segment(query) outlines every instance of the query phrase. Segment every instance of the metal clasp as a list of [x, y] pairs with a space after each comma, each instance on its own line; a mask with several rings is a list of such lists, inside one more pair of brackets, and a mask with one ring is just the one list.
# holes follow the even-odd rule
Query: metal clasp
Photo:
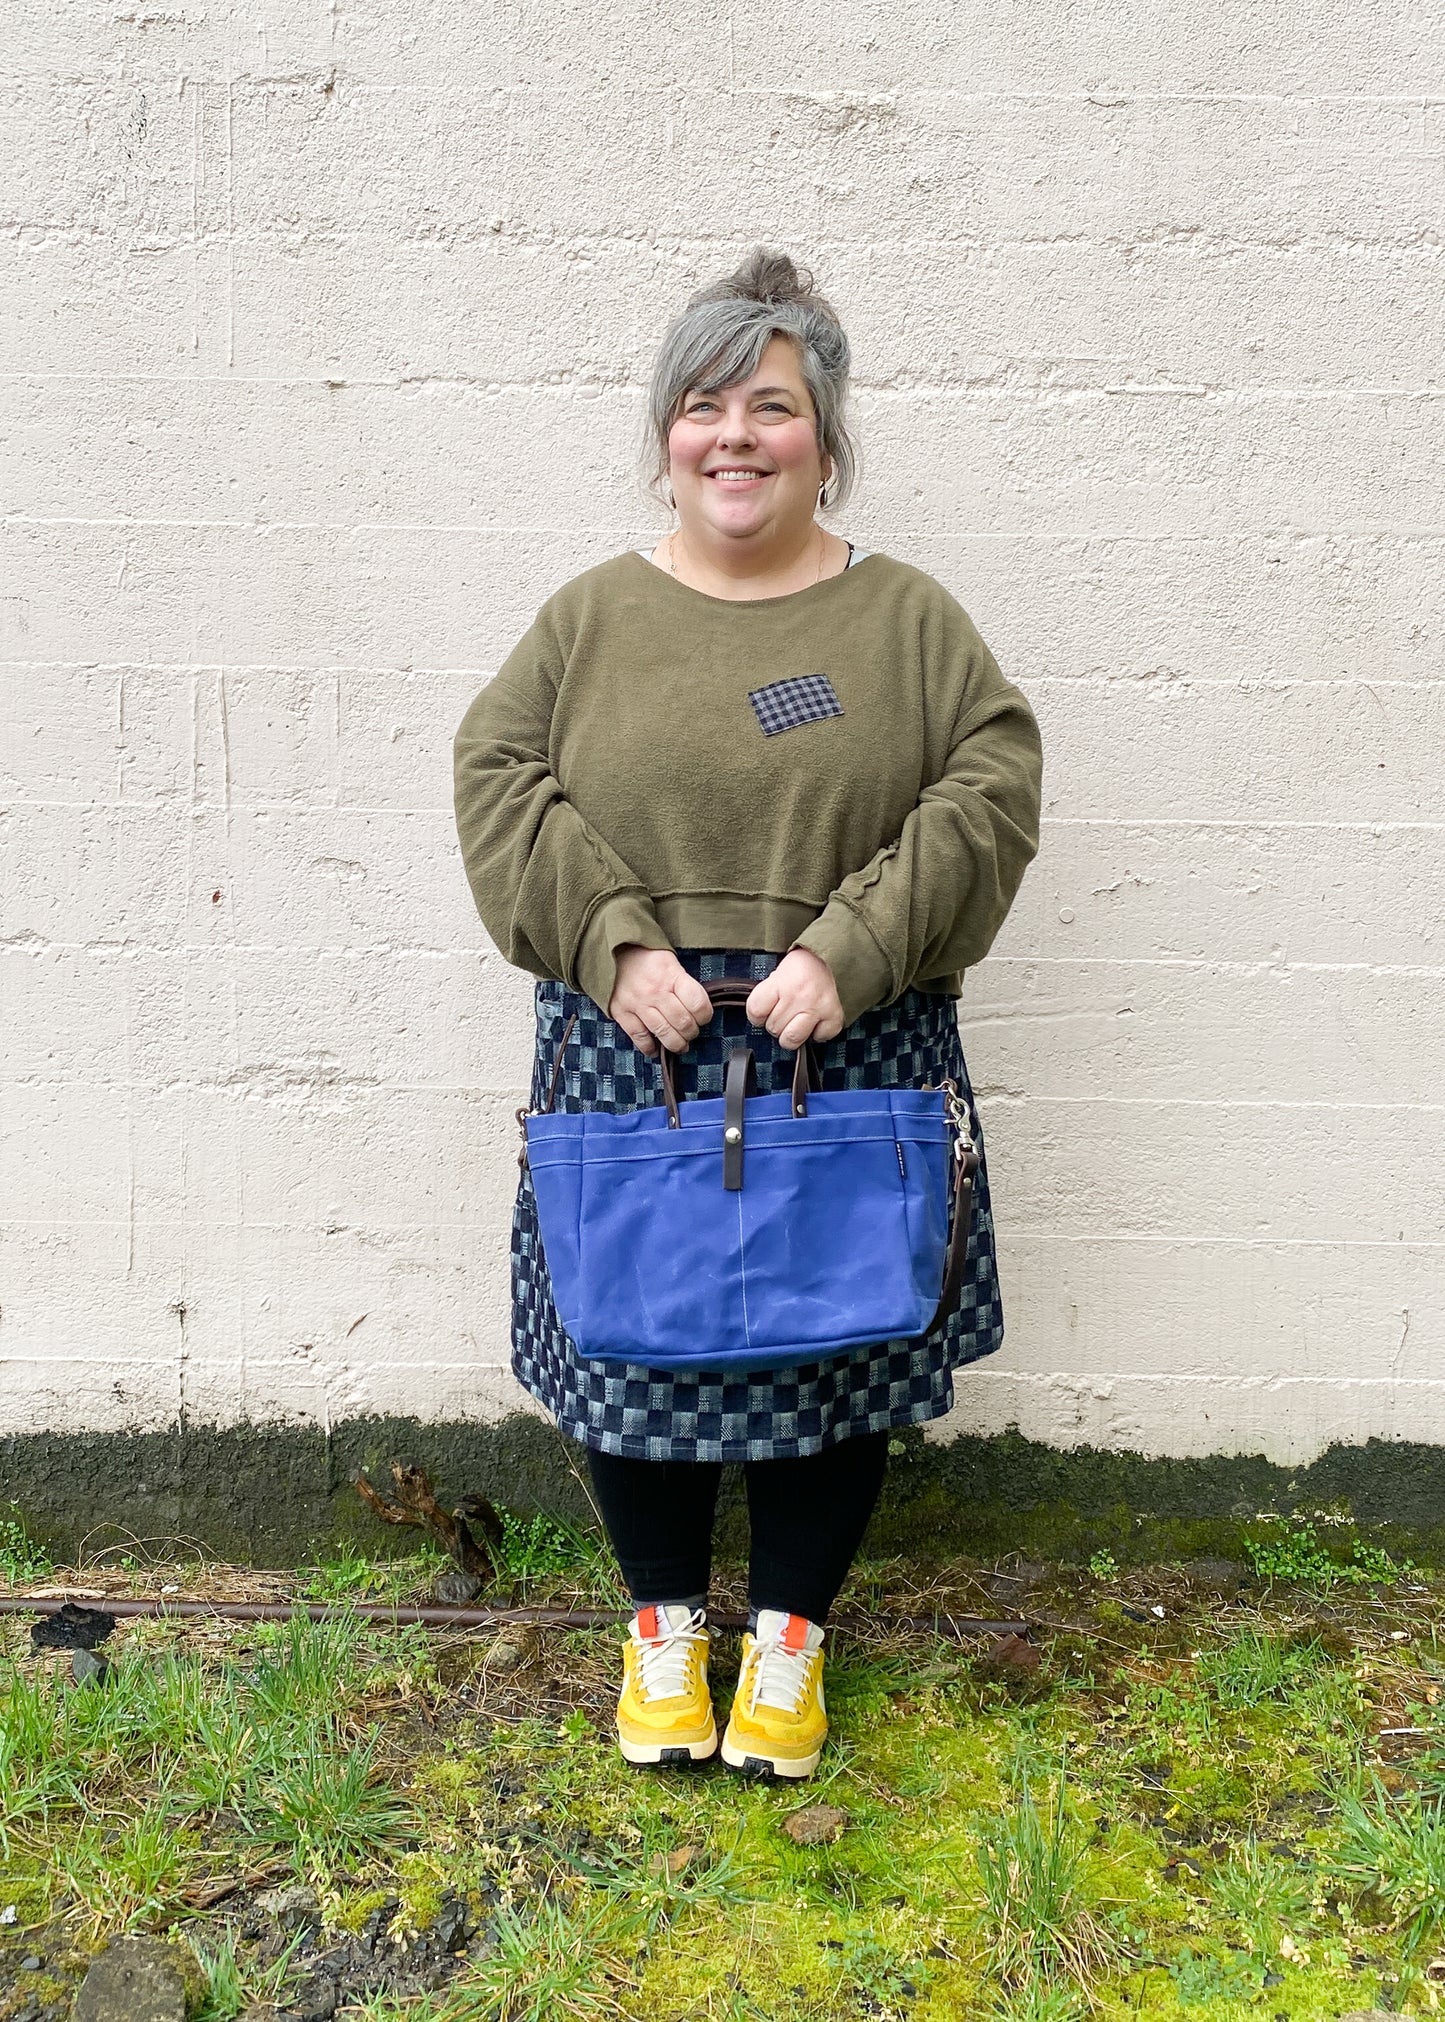
[[972, 1126], [969, 1108], [952, 1077], [945, 1077], [934, 1092], [941, 1090], [945, 1094], [948, 1119], [954, 1130], [953, 1157], [957, 1162], [971, 1157], [976, 1170], [979, 1161], [973, 1140]]

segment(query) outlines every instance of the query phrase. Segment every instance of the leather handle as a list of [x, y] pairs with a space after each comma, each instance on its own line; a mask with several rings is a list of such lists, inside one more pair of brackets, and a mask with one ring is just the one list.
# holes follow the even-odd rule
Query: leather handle
[[[816, 1043], [810, 1039], [796, 1051], [792, 1085], [792, 1113], [796, 1116], [807, 1116], [807, 1095], [821, 1087], [821, 1076]], [[701, 984], [714, 1004], [746, 1004], [757, 984], [741, 978], [726, 978]], [[675, 1083], [675, 1056], [669, 1047], [660, 1046], [659, 1063], [664, 1101], [667, 1107], [669, 1128], [679, 1128], [681, 1121]]]
[[723, 1183], [725, 1190], [740, 1191], [743, 1184], [743, 1163], [746, 1097], [758, 1093], [755, 1055], [750, 1047], [740, 1045], [731, 1049], [727, 1055], [724, 1092]]

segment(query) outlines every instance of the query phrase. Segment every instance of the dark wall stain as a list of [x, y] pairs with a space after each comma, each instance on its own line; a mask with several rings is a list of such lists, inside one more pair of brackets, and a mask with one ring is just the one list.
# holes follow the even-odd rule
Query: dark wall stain
[[[85, 1538], [91, 1549], [125, 1538], [185, 1540], [234, 1561], [282, 1566], [301, 1563], [345, 1539], [382, 1553], [411, 1549], [412, 1536], [385, 1528], [363, 1508], [350, 1484], [355, 1471], [407, 1455], [427, 1467], [445, 1498], [476, 1489], [517, 1512], [545, 1511], [591, 1523], [581, 1450], [536, 1416], [518, 1413], [497, 1425], [427, 1424], [407, 1419], [357, 1419], [323, 1432], [285, 1426], [201, 1427], [152, 1432], [9, 1436], [0, 1440], [0, 1514], [12, 1512], [62, 1560]], [[867, 1549], [930, 1558], [956, 1553], [991, 1557], [1013, 1549], [1070, 1562], [1106, 1545], [1124, 1560], [1160, 1559], [1236, 1548], [1245, 1525], [1263, 1513], [1341, 1512], [1395, 1550], [1429, 1563], [1445, 1562], [1445, 1448], [1379, 1441], [1332, 1448], [1308, 1466], [1288, 1469], [1256, 1456], [1161, 1460], [1091, 1449], [1057, 1450], [1012, 1433], [931, 1444], [913, 1429], [897, 1435], [885, 1493]], [[721, 1513], [720, 1547], [735, 1550], [745, 1535], [739, 1477], [729, 1469]]]

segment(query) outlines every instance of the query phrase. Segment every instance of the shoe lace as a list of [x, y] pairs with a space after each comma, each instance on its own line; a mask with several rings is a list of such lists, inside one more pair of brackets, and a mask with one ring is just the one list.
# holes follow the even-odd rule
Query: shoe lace
[[780, 1633], [777, 1639], [769, 1643], [756, 1645], [747, 1709], [751, 1713], [761, 1704], [776, 1710], [798, 1712], [810, 1682], [817, 1653], [806, 1650], [794, 1650], [787, 1647]]
[[[691, 1665], [698, 1647], [704, 1639], [705, 1612], [696, 1609], [680, 1626], [663, 1626], [656, 1637], [634, 1637], [639, 1649], [639, 1673], [643, 1694], [647, 1699], [680, 1697], [688, 1688]], [[666, 1616], [659, 1609], [659, 1623], [666, 1624]]]

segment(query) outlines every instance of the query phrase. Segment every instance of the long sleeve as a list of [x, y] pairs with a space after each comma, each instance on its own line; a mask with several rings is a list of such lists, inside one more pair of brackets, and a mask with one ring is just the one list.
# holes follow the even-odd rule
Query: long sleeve
[[837, 886], [819, 915], [794, 940], [829, 962], [848, 1024], [872, 1006], [891, 1001], [917, 980], [960, 971], [983, 959], [1002, 924], [1038, 844], [1042, 748], [1036, 720], [1023, 694], [1006, 679], [964, 612], [948, 599], [931, 650], [959, 693], [943, 763], [903, 822], [901, 834]]
[[457, 731], [454, 749], [454, 784], [457, 825], [466, 871], [481, 920], [505, 959], [537, 976], [556, 978], [583, 992], [606, 1011], [615, 987], [618, 948], [630, 942], [664, 950], [672, 945], [660, 926], [648, 893], [634, 872], [572, 805], [551, 769], [548, 752], [561, 660], [545, 608], [489, 685], [476, 696]]

